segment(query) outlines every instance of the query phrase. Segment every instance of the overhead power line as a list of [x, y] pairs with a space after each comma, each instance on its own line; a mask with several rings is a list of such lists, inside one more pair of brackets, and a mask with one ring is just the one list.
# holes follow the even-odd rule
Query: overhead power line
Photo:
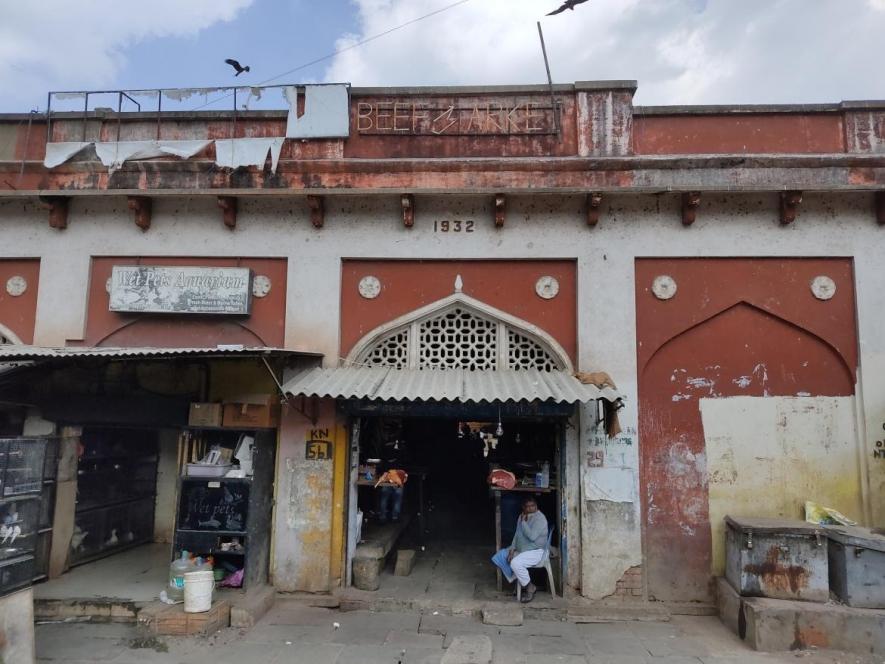
[[[414, 24], [442, 13], [471, 1], [472, 0], [459, 0], [443, 7], [361, 40], [355, 43], [305, 63], [249, 87], [258, 87], [265, 85], [296, 72], [307, 68], [324, 61], [335, 57], [340, 54], [359, 47]], [[205, 103], [193, 109], [195, 111], [233, 96], [232, 92]]]

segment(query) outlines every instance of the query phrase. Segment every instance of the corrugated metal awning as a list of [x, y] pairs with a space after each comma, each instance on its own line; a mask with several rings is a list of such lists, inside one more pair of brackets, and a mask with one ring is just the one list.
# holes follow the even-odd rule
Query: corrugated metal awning
[[177, 348], [143, 347], [114, 348], [108, 347], [51, 347], [11, 344], [0, 345], [0, 361], [50, 360], [55, 359], [90, 357], [118, 359], [141, 359], [191, 357], [233, 357], [286, 355], [295, 356], [322, 357], [322, 354], [267, 347], [249, 347], [238, 345], [221, 346], [204, 348]]
[[301, 372], [283, 384], [283, 391], [294, 396], [308, 396], [389, 401], [433, 401], [482, 402], [535, 401], [565, 403], [579, 403], [602, 399], [614, 402], [624, 398], [618, 391], [609, 387], [599, 388], [594, 385], [582, 383], [568, 372], [531, 370], [475, 371], [460, 369], [441, 370], [349, 367], [345, 368], [315, 368]]

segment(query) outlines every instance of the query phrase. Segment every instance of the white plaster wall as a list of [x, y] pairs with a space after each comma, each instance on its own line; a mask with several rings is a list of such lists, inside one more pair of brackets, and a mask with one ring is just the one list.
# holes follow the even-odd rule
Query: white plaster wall
[[[398, 197], [327, 196], [325, 229], [312, 228], [302, 199], [255, 198], [241, 203], [237, 230], [224, 229], [214, 198], [155, 200], [152, 228], [145, 234], [133, 225], [123, 198], [73, 199], [67, 231], [49, 229], [45, 210], [16, 201], [0, 201], [0, 255], [42, 257], [36, 344], [59, 344], [82, 335], [89, 255], [178, 255], [287, 256], [289, 260], [286, 346], [325, 352], [327, 365], [335, 365], [338, 353], [340, 258], [576, 258], [578, 266], [579, 369], [605, 369], [629, 398], [622, 416], [625, 438], [606, 446], [605, 464], [634, 469], [634, 493], [637, 497], [637, 382], [634, 286], [635, 257], [766, 256], [846, 256], [855, 258], [861, 369], [855, 407], [858, 426], [857, 461], [865, 481], [865, 521], [885, 522], [885, 459], [872, 459], [874, 442], [885, 438], [885, 281], [885, 230], [874, 223], [871, 194], [834, 195], [806, 193], [797, 222], [787, 228], [778, 225], [777, 195], [704, 195], [693, 227], [681, 226], [678, 195], [609, 196], [603, 201], [600, 225], [592, 230], [584, 224], [583, 196], [509, 196], [505, 228], [493, 228], [490, 197], [417, 196], [415, 228], [403, 229]], [[641, 561], [639, 505], [635, 502], [612, 513], [605, 505], [582, 504], [583, 579], [585, 594], [608, 595], [623, 571]], [[433, 233], [434, 218], [475, 218], [475, 233]], [[583, 464], [597, 437], [584, 419], [580, 439]]]
[[700, 399], [709, 482], [709, 501], [714, 574], [723, 575], [725, 570], [725, 515], [804, 519], [804, 503], [810, 500], [838, 510], [854, 519], [862, 518], [861, 470], [859, 466], [854, 397], [732, 397]]

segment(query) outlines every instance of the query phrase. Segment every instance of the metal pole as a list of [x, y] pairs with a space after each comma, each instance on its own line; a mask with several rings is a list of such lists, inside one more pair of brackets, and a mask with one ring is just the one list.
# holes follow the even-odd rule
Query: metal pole
[[558, 138], [561, 133], [560, 128], [558, 109], [554, 95], [553, 85], [543, 33], [540, 21], [538, 21], [537, 25], [547, 77], [550, 93], [551, 103], [554, 125], [556, 132]]
[[52, 92], [47, 92], [47, 106], [46, 111], [47, 125], [46, 142], [48, 143], [52, 141], [51, 128], [52, 130], [51, 121], [51, 106]]
[[82, 138], [82, 142], [86, 142], [87, 123], [88, 111], [88, 100], [89, 94], [87, 91], [84, 95], [84, 112], [83, 123]]

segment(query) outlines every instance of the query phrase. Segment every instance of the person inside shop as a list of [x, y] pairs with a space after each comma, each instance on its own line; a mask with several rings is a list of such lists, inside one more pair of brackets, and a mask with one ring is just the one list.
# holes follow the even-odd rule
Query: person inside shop
[[397, 438], [385, 442], [382, 447], [382, 463], [381, 468], [384, 472], [379, 476], [376, 488], [379, 493], [378, 497], [379, 511], [379, 522], [383, 524], [390, 520], [397, 523], [400, 519], [404, 495], [404, 487], [409, 475], [402, 468], [405, 452], [405, 442]]
[[522, 586], [522, 602], [531, 602], [537, 589], [531, 581], [528, 569], [540, 563], [544, 555], [548, 533], [548, 522], [543, 513], [539, 511], [536, 499], [529, 497], [523, 501], [521, 513], [517, 519], [517, 526], [511, 545], [498, 551], [492, 558], [492, 562], [499, 567], [510, 584], [515, 580]]

